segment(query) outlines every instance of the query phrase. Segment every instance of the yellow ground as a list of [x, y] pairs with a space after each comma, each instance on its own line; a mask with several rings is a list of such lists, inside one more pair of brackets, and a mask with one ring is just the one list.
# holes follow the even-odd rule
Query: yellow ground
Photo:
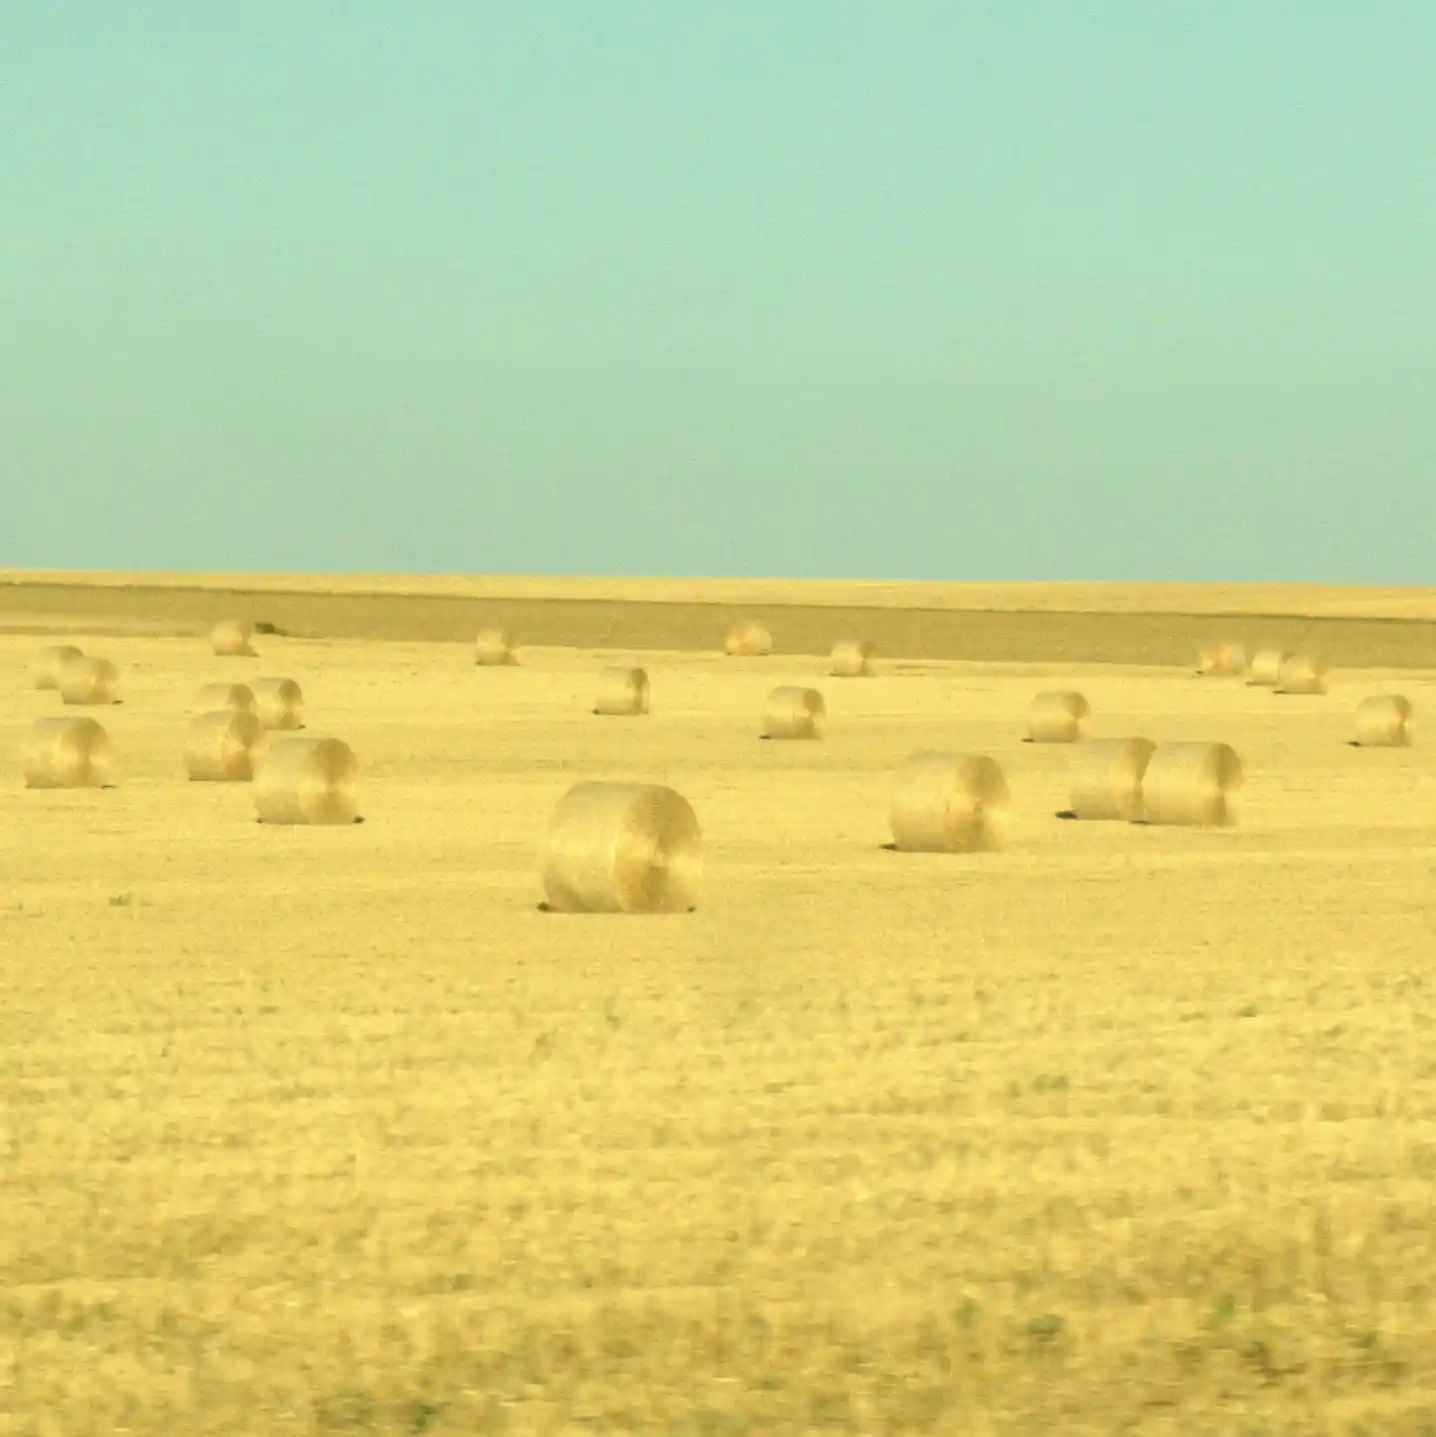
[[[130, 635], [92, 645], [121, 665], [126, 703], [100, 712], [121, 756], [119, 787], [107, 793], [25, 792], [16, 755], [31, 719], [61, 706], [25, 685], [33, 637], [4, 635], [0, 655], [0, 1434], [619, 1433], [1420, 1434], [1436, 1424], [1436, 1088], [1435, 778], [1428, 748], [1359, 752], [1345, 744], [1356, 699], [1397, 686], [1430, 713], [1436, 673], [1339, 675], [1327, 698], [1292, 699], [1171, 670], [906, 663], [873, 680], [826, 680], [821, 661], [646, 653], [655, 711], [643, 720], [589, 715], [595, 671], [620, 655], [532, 648], [516, 670], [476, 670], [467, 645], [265, 640], [260, 660], [213, 660], [201, 642]], [[560, 917], [539, 912], [538, 854], [549, 812], [572, 781], [610, 776], [671, 782], [695, 804], [708, 850], [702, 909], [679, 918]], [[246, 786], [187, 784], [179, 761], [190, 699], [203, 680], [263, 673], [300, 679], [313, 728], [349, 740], [363, 764], [364, 826], [302, 830], [258, 826]], [[1093, 702], [1096, 734], [1228, 740], [1248, 768], [1246, 822], [1234, 833], [1059, 822], [1072, 750], [1020, 743], [1032, 692], [1070, 684]], [[885, 852], [887, 797], [900, 759], [925, 746], [992, 753], [1007, 771], [1016, 807], [1010, 852], [956, 859]], [[764, 744], [755, 735], [767, 688], [809, 680], [826, 692], [832, 731], [822, 743]]]

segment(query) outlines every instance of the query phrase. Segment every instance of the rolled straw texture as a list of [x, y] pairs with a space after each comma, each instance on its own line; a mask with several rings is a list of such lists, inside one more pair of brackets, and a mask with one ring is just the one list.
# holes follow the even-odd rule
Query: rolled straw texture
[[1404, 747], [1413, 744], [1415, 721], [1412, 704], [1403, 696], [1394, 694], [1368, 697], [1358, 704], [1355, 714], [1355, 741], [1358, 746]]
[[826, 723], [826, 702], [818, 690], [797, 686], [779, 686], [768, 695], [763, 718], [763, 738], [779, 740], [817, 739], [822, 738]]
[[1071, 779], [1071, 813], [1082, 820], [1135, 821], [1143, 816], [1143, 779], [1156, 745], [1144, 737], [1097, 739], [1083, 746], [1074, 760]]
[[227, 708], [197, 715], [192, 720], [186, 737], [185, 762], [188, 778], [193, 781], [246, 782], [252, 779], [256, 759], [263, 746], [264, 731], [258, 718], [250, 711]]
[[196, 694], [191, 710], [196, 713], [210, 713], [223, 709], [235, 712], [254, 712], [256, 700], [253, 689], [247, 685], [238, 683], [217, 682], [203, 685]]
[[1282, 666], [1289, 656], [1286, 651], [1277, 649], [1261, 649], [1253, 655], [1248, 673], [1248, 681], [1250, 685], [1272, 687], [1277, 684]]
[[1211, 677], [1229, 677], [1242, 675], [1246, 667], [1246, 653], [1241, 645], [1219, 640], [1207, 644], [1200, 650], [1198, 670], [1201, 675]]
[[246, 620], [228, 619], [217, 623], [210, 634], [213, 653], [217, 656], [254, 656], [255, 652], [252, 646], [253, 625]]
[[110, 739], [101, 725], [92, 718], [52, 716], [36, 720], [29, 734], [24, 757], [24, 780], [26, 788], [100, 788], [109, 782], [113, 767], [113, 751]]
[[1281, 694], [1294, 695], [1318, 695], [1327, 693], [1327, 678], [1325, 666], [1308, 655], [1296, 654], [1287, 656], [1279, 671], [1276, 691]]
[[306, 735], [271, 739], [254, 768], [253, 793], [260, 821], [271, 824], [306, 825], [351, 825], [358, 817], [357, 783], [359, 772], [357, 760], [347, 744], [334, 738]]
[[1090, 724], [1090, 706], [1084, 696], [1075, 692], [1044, 692], [1037, 695], [1030, 705], [1028, 719], [1028, 740], [1037, 743], [1065, 743], [1078, 742], [1085, 738]]
[[750, 620], [737, 624], [728, 632], [725, 642], [725, 651], [729, 656], [746, 657], [766, 656], [772, 654], [772, 639], [769, 630], [760, 623]]
[[1243, 783], [1242, 765], [1235, 751], [1226, 744], [1174, 743], [1158, 746], [1149, 758], [1142, 786], [1144, 815], [1146, 822], [1156, 825], [1233, 826], [1239, 821]]
[[490, 629], [479, 633], [475, 642], [475, 663], [479, 666], [509, 666], [517, 663], [516, 649], [512, 637], [502, 630]]
[[81, 656], [71, 660], [62, 667], [59, 677], [59, 687], [62, 700], [65, 704], [95, 706], [118, 703], [118, 671], [115, 665], [106, 659]]
[[282, 677], [269, 677], [254, 680], [250, 687], [253, 694], [253, 710], [266, 730], [296, 730], [302, 727], [304, 700], [300, 686], [293, 679]]
[[650, 705], [650, 683], [645, 669], [614, 666], [603, 670], [599, 678], [598, 691], [593, 711], [596, 715], [619, 716], [640, 716], [648, 713]]
[[31, 668], [33, 687], [39, 690], [58, 690], [60, 685], [60, 674], [66, 664], [83, 656], [82, 651], [74, 645], [65, 644], [42, 648], [35, 656]]
[[832, 652], [831, 675], [841, 677], [856, 677], [871, 676], [873, 672], [874, 645], [866, 641], [845, 641], [836, 644]]
[[685, 797], [664, 786], [609, 782], [585, 782], [572, 787], [556, 807], [548, 830], [542, 877], [548, 907], [557, 912], [668, 913], [691, 911], [698, 905], [703, 865], [701, 833], [695, 813]]
[[912, 852], [963, 852], [996, 851], [1005, 847], [1009, 821], [1010, 793], [1001, 769], [991, 757], [928, 751], [910, 757], [900, 771], [890, 810], [890, 824], [896, 849]]

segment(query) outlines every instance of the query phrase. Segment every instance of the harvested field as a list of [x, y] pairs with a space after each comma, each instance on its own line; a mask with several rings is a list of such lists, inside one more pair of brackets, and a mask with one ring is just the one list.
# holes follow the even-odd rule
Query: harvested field
[[[1308, 704], [1191, 672], [1210, 617], [800, 610], [768, 614], [780, 652], [739, 665], [720, 652], [727, 627], [753, 607], [479, 599], [117, 591], [109, 618], [101, 591], [0, 587], [0, 1212], [0, 1432], [132, 1434], [678, 1432], [1113, 1434], [1420, 1432], [1436, 1411], [1436, 1057], [1436, 773], [1424, 746], [1353, 749], [1352, 714], [1362, 698], [1399, 691], [1423, 714], [1436, 697], [1429, 624], [1232, 619], [1233, 642], [1318, 650], [1332, 665], [1331, 698]], [[264, 636], [264, 671], [294, 677], [311, 712], [361, 756], [364, 825], [257, 824], [249, 784], [190, 783], [179, 759], [196, 689], [228, 674], [194, 637], [239, 610], [321, 638]], [[583, 779], [667, 784], [691, 802], [703, 835], [702, 901], [694, 913], [545, 914], [541, 866], [554, 807]], [[1072, 689], [1092, 703], [1091, 737], [1231, 744], [1245, 771], [1241, 826], [1225, 830], [1063, 821], [1079, 746], [1023, 743], [1033, 692]], [[58, 694], [32, 687], [31, 659], [55, 631], [120, 667], [126, 703], [103, 711], [124, 775], [113, 790], [25, 790], [20, 754], [34, 719], [62, 711]], [[891, 852], [890, 801], [901, 764], [924, 749], [992, 756], [1011, 788], [1004, 852]], [[782, 684], [823, 689], [832, 720], [822, 743], [755, 743], [766, 695]], [[642, 724], [592, 721], [594, 673], [642, 665], [663, 696]], [[886, 662], [868, 683], [827, 683], [833, 642], [871, 634]], [[477, 628], [513, 619], [525, 663], [496, 677], [473, 663]], [[169, 621], [184, 638], [123, 631]]]

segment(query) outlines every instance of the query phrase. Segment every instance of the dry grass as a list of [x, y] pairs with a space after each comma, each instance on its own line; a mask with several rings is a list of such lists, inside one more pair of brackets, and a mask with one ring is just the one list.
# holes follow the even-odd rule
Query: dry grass
[[[473, 665], [471, 645], [266, 642], [266, 657], [364, 758], [364, 826], [278, 829], [256, 824], [248, 786], [189, 784], [178, 760], [193, 692], [216, 668], [193, 641], [117, 637], [104, 645], [126, 675], [126, 704], [106, 712], [125, 780], [111, 792], [24, 792], [17, 753], [35, 715], [59, 711], [59, 696], [28, 687], [33, 638], [0, 637], [0, 1212], [0, 1432], [7, 1434], [711, 1433], [1418, 1434], [1436, 1424], [1435, 1263], [1436, 784], [1426, 750], [1349, 748], [1353, 704], [1396, 677], [1337, 673], [1331, 699], [1308, 705], [1171, 671], [928, 663], [830, 693], [833, 729], [823, 744], [755, 744], [752, 723], [774, 683], [820, 684], [827, 656], [737, 666], [720, 655], [532, 651], [499, 683]], [[704, 905], [694, 914], [652, 919], [541, 914], [538, 860], [554, 804], [581, 777], [670, 783], [692, 801], [705, 836]], [[1095, 735], [1231, 742], [1247, 770], [1243, 827], [1226, 832], [1064, 822], [1073, 749], [1022, 744], [1033, 689], [1072, 687], [1091, 699]], [[992, 754], [1013, 790], [1008, 852], [977, 856], [885, 852], [892, 780], [903, 757], [927, 747]], [[664, 699], [645, 724], [594, 724], [591, 676], [602, 663], [643, 663]], [[1424, 712], [1436, 675], [1406, 671], [1398, 686]]]

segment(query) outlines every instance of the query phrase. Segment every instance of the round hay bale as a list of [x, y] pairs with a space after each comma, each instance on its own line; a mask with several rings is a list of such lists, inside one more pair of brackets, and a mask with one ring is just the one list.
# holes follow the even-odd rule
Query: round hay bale
[[542, 878], [548, 908], [557, 912], [666, 913], [691, 911], [697, 906], [703, 867], [701, 834], [694, 811], [686, 799], [669, 787], [617, 782], [583, 782], [571, 788], [557, 806], [548, 831]]
[[1255, 686], [1274, 687], [1278, 681], [1281, 669], [1289, 656], [1286, 651], [1278, 649], [1261, 649], [1253, 655], [1248, 672], [1248, 684]]
[[253, 710], [266, 730], [296, 730], [302, 727], [303, 697], [300, 687], [293, 679], [271, 677], [257, 679], [250, 685], [253, 696]]
[[758, 621], [748, 620], [735, 625], [729, 630], [725, 642], [725, 653], [730, 656], [741, 657], [757, 657], [770, 655], [772, 651], [772, 638], [768, 629]]
[[107, 785], [113, 766], [113, 749], [107, 733], [95, 719], [81, 717], [51, 716], [36, 720], [29, 734], [24, 757], [24, 780], [26, 788], [99, 788]]
[[60, 675], [65, 665], [84, 656], [82, 651], [74, 645], [64, 644], [45, 647], [38, 651], [32, 663], [31, 673], [34, 688], [38, 690], [58, 690], [60, 683]]
[[1089, 728], [1091, 712], [1089, 702], [1078, 692], [1044, 692], [1037, 695], [1030, 706], [1028, 720], [1028, 741], [1036, 743], [1065, 743], [1078, 742], [1085, 738]]
[[251, 711], [226, 708], [196, 715], [191, 722], [186, 739], [185, 764], [189, 779], [193, 781], [246, 782], [252, 779], [255, 762], [264, 742], [264, 730], [259, 720]]
[[1244, 647], [1227, 641], [1218, 640], [1207, 644], [1199, 651], [1198, 674], [1209, 677], [1232, 677], [1242, 675], [1247, 663]]
[[1327, 692], [1326, 666], [1307, 655], [1295, 654], [1287, 657], [1279, 670], [1276, 692], [1285, 695], [1321, 695]]
[[640, 716], [648, 713], [650, 705], [650, 684], [646, 671], [641, 668], [615, 666], [604, 669], [600, 676], [597, 696], [593, 711], [596, 715], [619, 716]]
[[1134, 821], [1143, 817], [1143, 779], [1156, 745], [1144, 737], [1098, 739], [1084, 746], [1074, 762], [1071, 780], [1071, 815], [1082, 820]]
[[489, 629], [478, 634], [475, 646], [475, 663], [479, 666], [509, 666], [517, 663], [516, 647], [510, 635], [501, 630]]
[[215, 656], [255, 656], [251, 642], [254, 631], [253, 625], [248, 621], [236, 619], [227, 619], [216, 624], [211, 633], [211, 645]]
[[1355, 742], [1357, 746], [1410, 746], [1413, 741], [1415, 724], [1412, 705], [1404, 696], [1395, 694], [1368, 697], [1359, 704], [1355, 712]]
[[225, 709], [235, 712], [254, 712], [256, 700], [253, 689], [247, 685], [238, 683], [217, 682], [203, 685], [196, 695], [192, 708], [194, 713], [210, 713]]
[[1010, 795], [1006, 779], [997, 763], [989, 757], [927, 751], [911, 756], [900, 771], [890, 810], [890, 824], [896, 849], [911, 852], [964, 852], [997, 851], [1004, 847], [1008, 830]]
[[1242, 765], [1234, 750], [1225, 744], [1190, 742], [1159, 745], [1149, 758], [1141, 789], [1145, 821], [1155, 825], [1233, 826], [1238, 822], [1243, 783]]
[[825, 729], [826, 707], [822, 694], [818, 690], [796, 686], [779, 686], [769, 694], [765, 706], [762, 737], [766, 739], [795, 740], [821, 738]]
[[359, 770], [357, 760], [348, 745], [337, 739], [313, 735], [276, 738], [270, 741], [253, 768], [254, 798], [260, 821], [267, 824], [310, 825], [350, 825], [358, 819], [357, 782]]
[[856, 677], [873, 676], [874, 645], [866, 641], [842, 641], [833, 648], [831, 672], [834, 677]]
[[109, 705], [118, 703], [118, 671], [113, 663], [105, 659], [80, 656], [65, 663], [59, 673], [59, 688], [62, 700], [66, 705]]

